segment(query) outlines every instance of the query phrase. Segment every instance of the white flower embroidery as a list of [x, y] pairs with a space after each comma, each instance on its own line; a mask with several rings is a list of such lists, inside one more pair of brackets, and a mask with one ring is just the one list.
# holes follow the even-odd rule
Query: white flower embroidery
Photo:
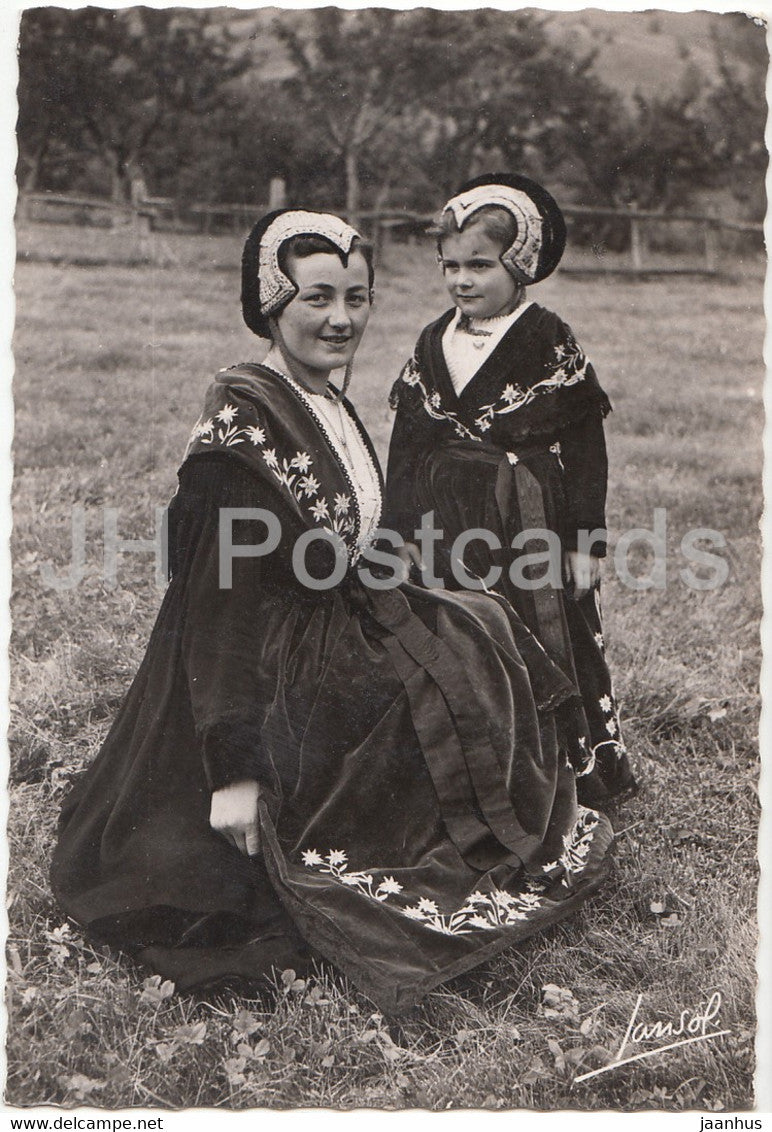
[[[547, 901], [545, 892], [554, 879], [549, 874], [560, 868], [564, 871], [563, 885], [569, 887], [573, 879], [585, 868], [599, 818], [596, 812], [580, 806], [574, 827], [563, 839], [563, 853], [559, 859], [542, 866], [542, 877], [529, 877], [524, 891], [512, 893], [493, 887], [489, 894], [475, 889], [455, 912], [441, 913], [435, 900], [421, 896], [415, 904], [389, 904], [397, 913], [422, 924], [430, 930], [447, 935], [463, 935], [475, 930], [489, 931], [517, 923], [543, 907]], [[386, 876], [375, 886], [373, 871], [347, 872], [347, 854], [341, 850], [331, 850], [324, 859], [316, 850], [307, 850], [302, 855], [306, 867], [315, 867], [338, 882], [368, 898], [382, 903], [404, 891], [403, 887], [392, 875]]]
[[216, 418], [227, 426], [231, 425], [238, 412], [237, 407], [231, 404], [227, 404], [216, 414]]
[[310, 498], [319, 493], [320, 482], [312, 475], [308, 475], [298, 479], [298, 486], [306, 498]]
[[[239, 428], [238, 418], [240, 410], [235, 404], [228, 403], [211, 418], [199, 421], [194, 428], [189, 443], [220, 444], [226, 447], [233, 447], [247, 440], [254, 446], [260, 448], [263, 460], [276, 478], [292, 495], [300, 503], [318, 496], [321, 486], [320, 481], [310, 472], [314, 461], [306, 451], [297, 451], [291, 459], [280, 458], [275, 448], [265, 447], [267, 437], [265, 428], [256, 422]], [[308, 508], [313, 518], [323, 525], [325, 529], [342, 537], [353, 536], [356, 530], [356, 517], [352, 513], [350, 497], [339, 492], [336, 496], [335, 516], [331, 518], [326, 500], [320, 499]], [[221, 423], [215, 432], [215, 420]]]
[[418, 904], [418, 908], [422, 913], [430, 915], [436, 915], [439, 911], [438, 907], [435, 902], [425, 898], [420, 898]]
[[300, 472], [305, 473], [310, 469], [312, 461], [308, 454], [304, 452], [298, 452], [291, 462], [291, 467], [297, 468]]
[[605, 695], [599, 699], [599, 705], [601, 709], [604, 713], [608, 713], [612, 711], [612, 701], [608, 695]]
[[609, 734], [613, 736], [616, 735], [617, 729], [617, 724], [613, 718], [606, 721], [606, 729]]
[[497, 415], [505, 415], [522, 408], [529, 404], [540, 395], [553, 392], [561, 387], [574, 385], [585, 379], [588, 365], [588, 360], [574, 339], [570, 339], [564, 344], [559, 344], [554, 347], [551, 368], [546, 377], [525, 389], [517, 384], [505, 386], [493, 411]]
[[594, 634], [595, 642], [602, 651], [605, 647], [603, 635], [599, 632]]
[[416, 360], [412, 358], [406, 365], [400, 375], [400, 380], [410, 387], [417, 387], [421, 397], [424, 410], [433, 420], [444, 420], [449, 422], [458, 436], [463, 438], [478, 441], [482, 439], [461, 422], [456, 414], [443, 408], [440, 395], [436, 390], [430, 395], [424, 384], [421, 372]]
[[403, 886], [392, 877], [388, 876], [383, 878], [377, 890], [381, 892], [385, 895], [397, 894], [402, 891]]

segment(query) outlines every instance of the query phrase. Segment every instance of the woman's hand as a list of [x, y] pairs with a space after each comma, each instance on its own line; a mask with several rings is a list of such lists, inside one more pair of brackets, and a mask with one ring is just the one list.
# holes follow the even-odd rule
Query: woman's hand
[[253, 780], [242, 780], [213, 792], [210, 813], [210, 826], [217, 832], [221, 834], [246, 856], [255, 856], [259, 851], [259, 829], [257, 819], [257, 804], [259, 796], [259, 784]]
[[563, 556], [564, 576], [571, 589], [572, 596], [577, 600], [586, 596], [597, 584], [600, 578], [600, 560], [595, 556], [577, 551], [565, 551]]

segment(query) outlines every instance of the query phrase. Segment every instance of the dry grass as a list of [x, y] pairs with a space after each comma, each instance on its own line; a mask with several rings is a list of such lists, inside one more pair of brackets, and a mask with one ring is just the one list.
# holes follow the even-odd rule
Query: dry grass
[[[614, 819], [619, 831], [616, 878], [577, 918], [433, 994], [396, 1028], [374, 1014], [367, 1001], [327, 970], [303, 985], [286, 980], [261, 998], [169, 996], [124, 960], [91, 948], [52, 903], [46, 875], [56, 814], [70, 774], [92, 758], [140, 658], [160, 599], [149, 556], [124, 556], [115, 590], [102, 581], [102, 507], [118, 507], [123, 537], [150, 537], [155, 508], [172, 494], [176, 466], [210, 376], [218, 367], [256, 356], [257, 344], [239, 322], [237, 270], [211, 271], [210, 263], [237, 262], [235, 240], [192, 242], [166, 267], [19, 265], [15, 453], [14, 720], [11, 837], [8, 1102], [15, 1104], [294, 1106], [742, 1109], [751, 1105], [754, 1031], [758, 638], [762, 309], [760, 281], [586, 281], [559, 275], [534, 296], [567, 317], [592, 356], [617, 409], [609, 420], [612, 531], [651, 525], [654, 507], [668, 508], [668, 586], [664, 591], [632, 592], [608, 573], [604, 593], [611, 656], [643, 789]], [[391, 424], [385, 396], [422, 323], [444, 307], [442, 286], [424, 249], [391, 248], [379, 272], [377, 305], [358, 362], [354, 399], [384, 454]], [[573, 1084], [574, 1075], [612, 1059], [640, 992], [647, 1022], [705, 1002], [716, 989], [722, 994], [721, 1027], [732, 1033]], [[681, 535], [695, 526], [714, 527], [727, 537], [730, 578], [719, 591], [695, 594], [679, 581]], [[87, 525], [86, 578], [68, 593], [43, 588], [39, 569], [43, 561], [65, 571], [70, 557], [70, 514], [74, 503], [84, 507]], [[551, 1010], [543, 989], [551, 983], [571, 993]]]

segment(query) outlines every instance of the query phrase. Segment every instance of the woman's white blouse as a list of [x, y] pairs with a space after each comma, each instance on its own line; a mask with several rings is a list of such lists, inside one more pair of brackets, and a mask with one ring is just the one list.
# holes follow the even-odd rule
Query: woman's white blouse
[[363, 547], [370, 541], [372, 533], [379, 524], [382, 504], [379, 478], [373, 461], [357, 426], [345, 406], [323, 394], [307, 394], [314, 410], [324, 423], [330, 440], [339, 458], [346, 469], [355, 488], [361, 521], [359, 546]]

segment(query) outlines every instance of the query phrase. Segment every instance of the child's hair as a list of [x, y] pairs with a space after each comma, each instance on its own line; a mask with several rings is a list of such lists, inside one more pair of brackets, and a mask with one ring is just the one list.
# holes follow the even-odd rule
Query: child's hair
[[[279, 265], [283, 273], [290, 277], [287, 268], [289, 257], [305, 258], [318, 253], [338, 255], [342, 262], [344, 261], [343, 253], [333, 244], [325, 238], [318, 235], [311, 234], [293, 236], [281, 245], [278, 256]], [[346, 262], [352, 253], [357, 252], [362, 254], [367, 265], [368, 271], [369, 286], [372, 291], [374, 280], [373, 246], [360, 237], [356, 237], [352, 243]]]
[[[482, 225], [484, 232], [489, 239], [500, 244], [502, 252], [511, 247], [517, 237], [517, 222], [508, 210], [498, 205], [485, 205], [472, 214], [463, 227], [464, 232], [478, 224]], [[443, 238], [458, 234], [461, 230], [451, 209], [442, 213], [439, 222], [431, 231], [437, 238], [437, 249], [441, 255]]]

